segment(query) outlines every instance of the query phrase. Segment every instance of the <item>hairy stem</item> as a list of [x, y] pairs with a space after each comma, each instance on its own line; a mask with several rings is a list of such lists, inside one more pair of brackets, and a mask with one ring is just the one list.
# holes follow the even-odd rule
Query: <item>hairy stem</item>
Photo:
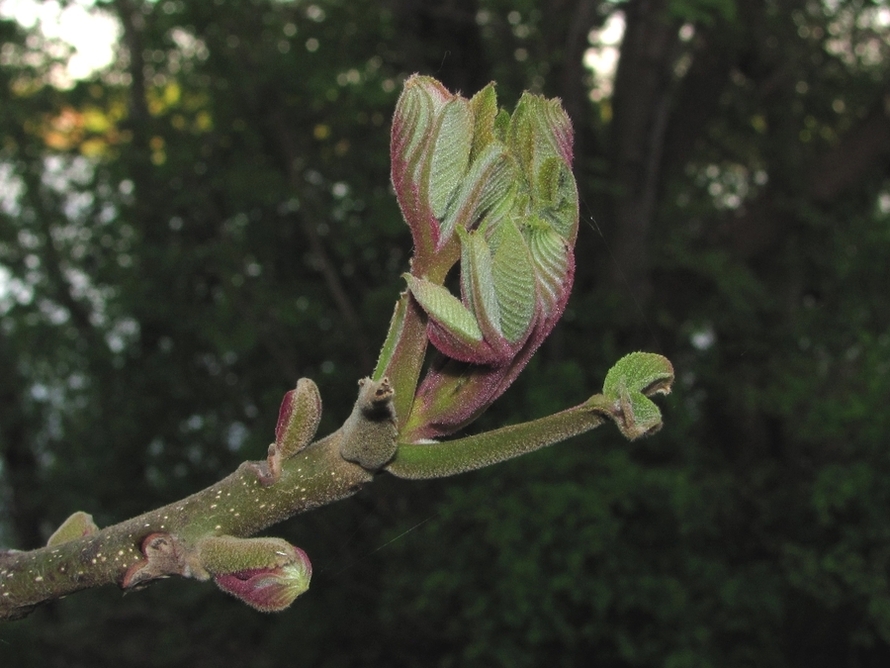
[[424, 479], [445, 477], [489, 466], [536, 450], [590, 430], [604, 423], [612, 410], [611, 403], [601, 395], [596, 395], [582, 405], [540, 419], [446, 442], [411, 444], [400, 444], [395, 459], [385, 468], [394, 476], [409, 479]]
[[394, 403], [399, 429], [404, 426], [404, 421], [411, 412], [417, 386], [428, 345], [426, 330], [426, 318], [414, 299], [405, 290], [397, 302], [386, 339], [383, 345], [377, 365], [372, 377], [376, 382], [388, 377], [395, 391]]
[[126, 574], [145, 559], [141, 547], [146, 537], [159, 533], [174, 535], [187, 545], [207, 536], [248, 536], [293, 515], [348, 497], [373, 478], [373, 474], [359, 466], [343, 460], [340, 454], [341, 431], [337, 431], [284, 462], [280, 479], [270, 486], [264, 486], [253, 468], [243, 465], [232, 474], [215, 484], [182, 500], [102, 530], [89, 536], [27, 552], [0, 552], [0, 619], [12, 619], [23, 616], [38, 604], [84, 589], [107, 584], [123, 585]]

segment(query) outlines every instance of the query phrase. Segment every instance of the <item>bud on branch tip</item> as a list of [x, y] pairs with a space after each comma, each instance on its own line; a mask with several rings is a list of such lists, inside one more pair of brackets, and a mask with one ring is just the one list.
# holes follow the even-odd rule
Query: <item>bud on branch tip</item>
[[[578, 194], [571, 168], [572, 126], [559, 101], [524, 93], [512, 115], [498, 110], [494, 86], [490, 84], [470, 100], [450, 93], [429, 77], [413, 76], [407, 81], [396, 109], [391, 146], [393, 184], [404, 216], [412, 231], [416, 253], [411, 273], [405, 275], [410, 293], [428, 317], [428, 340], [446, 357], [472, 366], [459, 372], [462, 378], [477, 374], [478, 382], [461, 382], [459, 389], [448, 369], [441, 365], [432, 369], [419, 390], [411, 419], [411, 438], [449, 434], [475, 418], [509, 386], [561, 317], [570, 293], [574, 274], [574, 247], [578, 224]], [[450, 265], [459, 258], [461, 298], [454, 297], [442, 284]]]
[[608, 414], [615, 422], [624, 435], [631, 440], [657, 432], [662, 426], [661, 414], [657, 405], [648, 398], [655, 394], [669, 394], [674, 378], [674, 371], [670, 362], [662, 356], [652, 353], [635, 352], [622, 358], [608, 371], [603, 388], [603, 394], [609, 406]]

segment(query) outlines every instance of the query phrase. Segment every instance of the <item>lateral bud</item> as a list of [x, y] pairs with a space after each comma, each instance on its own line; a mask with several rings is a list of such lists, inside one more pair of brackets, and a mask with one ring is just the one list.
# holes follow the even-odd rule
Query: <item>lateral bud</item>
[[81, 511], [76, 511], [65, 520], [48, 539], [47, 544], [48, 547], [54, 546], [96, 533], [100, 530], [93, 520], [92, 516], [85, 512]]
[[379, 382], [366, 377], [359, 381], [359, 394], [351, 414], [343, 426], [340, 454], [345, 460], [356, 463], [370, 471], [377, 471], [390, 461], [396, 453], [398, 431], [393, 403], [394, 392], [388, 378], [384, 378]]
[[198, 559], [220, 589], [234, 596], [255, 609], [264, 612], [276, 612], [284, 610], [300, 595], [308, 589], [312, 573], [311, 563], [304, 551], [279, 538], [237, 538], [230, 535], [204, 538], [198, 545]]
[[275, 442], [269, 445], [265, 462], [250, 462], [245, 465], [254, 470], [262, 486], [272, 485], [280, 478], [282, 463], [297, 454], [309, 445], [317, 430], [321, 415], [321, 399], [317, 386], [310, 378], [300, 378], [296, 388], [286, 393], [281, 404], [275, 431]]
[[282, 458], [286, 460], [298, 453], [310, 443], [316, 432], [320, 421], [322, 404], [319, 391], [315, 383], [310, 378], [300, 378], [295, 389], [286, 393], [280, 407], [279, 416], [275, 431], [275, 445]]

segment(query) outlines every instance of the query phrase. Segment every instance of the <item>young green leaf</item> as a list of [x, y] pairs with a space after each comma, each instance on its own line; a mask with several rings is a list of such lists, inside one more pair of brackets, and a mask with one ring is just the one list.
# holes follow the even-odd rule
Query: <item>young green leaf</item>
[[661, 427], [661, 413], [657, 406], [648, 397], [654, 394], [669, 394], [674, 378], [674, 371], [670, 362], [662, 356], [652, 353], [635, 352], [622, 358], [608, 371], [603, 388], [603, 395], [611, 403], [611, 416], [625, 436], [631, 440], [657, 432]]

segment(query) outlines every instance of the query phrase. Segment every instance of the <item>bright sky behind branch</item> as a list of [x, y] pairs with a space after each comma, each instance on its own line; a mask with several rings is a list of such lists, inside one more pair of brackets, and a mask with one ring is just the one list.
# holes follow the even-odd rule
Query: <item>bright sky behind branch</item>
[[594, 86], [590, 93], [591, 100], [598, 102], [612, 94], [612, 85], [614, 78], [625, 27], [624, 16], [622, 12], [615, 12], [609, 16], [604, 26], [599, 30], [592, 30], [587, 38], [591, 46], [584, 54], [584, 65], [595, 74]]
[[77, 0], [63, 9], [57, 1], [38, 2], [34, 0], [0, 0], [0, 17], [15, 19], [19, 24], [28, 29], [38, 26], [44, 37], [51, 40], [59, 40], [72, 46], [75, 51], [68, 63], [67, 76], [73, 80], [86, 78], [94, 72], [111, 64], [115, 55], [114, 46], [120, 37], [121, 28], [117, 20], [108, 13], [96, 8], [91, 0]]

